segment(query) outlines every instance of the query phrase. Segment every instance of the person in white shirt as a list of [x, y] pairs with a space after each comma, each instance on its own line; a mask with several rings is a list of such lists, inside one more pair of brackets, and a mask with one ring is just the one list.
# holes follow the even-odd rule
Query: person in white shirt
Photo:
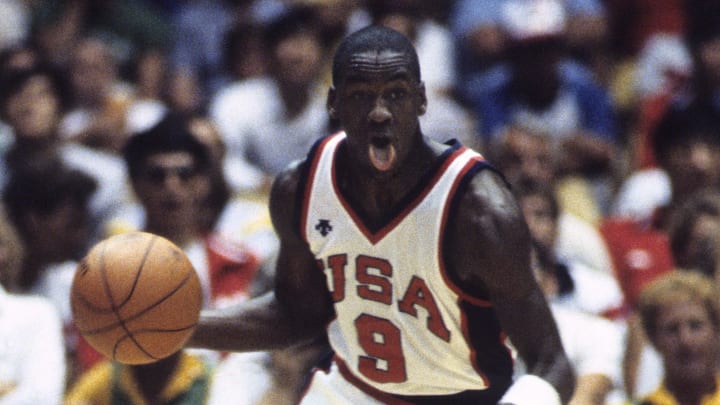
[[267, 184], [269, 178], [276, 174], [292, 161], [304, 157], [305, 153], [319, 137], [328, 132], [328, 118], [325, 107], [325, 95], [319, 88], [324, 59], [320, 34], [313, 25], [313, 14], [305, 9], [291, 9], [267, 27], [266, 44], [270, 57], [270, 75], [234, 83], [215, 95], [210, 106], [210, 116], [228, 147], [228, 152], [225, 171], [233, 190], [255, 189]]
[[15, 229], [6, 216], [4, 210], [0, 210], [0, 405], [45, 404], [49, 405], [60, 404], [64, 390], [66, 378], [66, 362], [61, 320], [56, 309], [48, 299], [7, 292], [13, 288], [24, 256], [24, 247], [20, 241]]
[[18, 404], [60, 404], [65, 386], [66, 364], [61, 320], [52, 304], [44, 298], [9, 294], [0, 286], [0, 404], [5, 405]]
[[532, 256], [532, 267], [537, 280], [550, 303], [550, 307], [559, 331], [563, 345], [576, 372], [577, 378], [576, 390], [569, 405], [604, 405], [625, 399], [622, 390], [622, 363], [624, 351], [624, 330], [620, 325], [602, 317], [567, 306], [558, 300], [559, 284], [553, 253], [535, 240]]

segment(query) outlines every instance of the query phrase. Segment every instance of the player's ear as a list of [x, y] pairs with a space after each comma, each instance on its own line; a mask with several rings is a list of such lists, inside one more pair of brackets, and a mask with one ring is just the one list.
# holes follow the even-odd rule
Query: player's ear
[[420, 116], [425, 114], [427, 107], [427, 99], [425, 87], [424, 82], [420, 82], [418, 85], [418, 91], [417, 93], [419, 98], [418, 115]]
[[330, 86], [327, 97], [326, 106], [329, 115], [331, 119], [336, 119], [337, 117], [337, 112], [335, 107], [336, 95], [336, 91], [334, 87], [335, 86]]

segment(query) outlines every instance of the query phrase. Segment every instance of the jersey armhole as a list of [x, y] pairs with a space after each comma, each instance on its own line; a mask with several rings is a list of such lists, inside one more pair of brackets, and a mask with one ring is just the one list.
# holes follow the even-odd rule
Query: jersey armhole
[[462, 176], [458, 181], [456, 186], [449, 197], [446, 209], [446, 217], [444, 220], [445, 224], [442, 228], [441, 242], [441, 267], [443, 270], [443, 276], [448, 286], [460, 296], [464, 300], [473, 305], [485, 307], [492, 306], [488, 296], [484, 295], [479, 295], [475, 292], [471, 292], [464, 288], [462, 284], [452, 272], [447, 271], [448, 265], [445, 259], [451, 254], [450, 249], [450, 244], [448, 241], [446, 225], [452, 222], [457, 214], [462, 197], [467, 190], [472, 179], [479, 173], [484, 170], [490, 170], [498, 174], [509, 188], [510, 186], [502, 173], [490, 163], [484, 160], [476, 160], [469, 169]]
[[333, 134], [322, 137], [316, 141], [310, 149], [305, 159], [300, 166], [300, 174], [295, 194], [294, 211], [294, 226], [303, 240], [308, 241], [305, 232], [305, 221], [312, 184], [311, 178], [313, 177], [325, 146], [333, 137], [340, 134]]

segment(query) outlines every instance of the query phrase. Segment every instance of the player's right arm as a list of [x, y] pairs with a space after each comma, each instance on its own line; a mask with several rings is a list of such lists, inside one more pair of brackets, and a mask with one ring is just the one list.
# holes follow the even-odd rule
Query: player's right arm
[[332, 302], [323, 273], [318, 267], [315, 258], [300, 233], [297, 218], [297, 194], [303, 191], [298, 189], [302, 166], [294, 166], [277, 176], [273, 184], [270, 199], [270, 211], [274, 227], [280, 240], [280, 247], [277, 260], [274, 291], [229, 308], [203, 311], [197, 328], [189, 343], [190, 347], [199, 347], [223, 351], [243, 351], [270, 350], [285, 347], [311, 339], [323, 334], [333, 312]]

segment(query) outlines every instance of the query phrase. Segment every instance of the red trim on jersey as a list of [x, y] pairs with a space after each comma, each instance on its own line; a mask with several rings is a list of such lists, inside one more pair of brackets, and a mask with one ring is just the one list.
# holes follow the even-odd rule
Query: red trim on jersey
[[337, 365], [340, 372], [344, 379], [368, 395], [385, 404], [392, 405], [413, 405], [410, 403], [397, 398], [390, 394], [379, 390], [367, 384], [354, 375], [347, 365], [339, 356], [335, 355], [333, 360]]
[[463, 300], [468, 302], [473, 305], [483, 307], [493, 307], [490, 301], [474, 297], [461, 290], [448, 276], [446, 271], [445, 262], [443, 255], [444, 250], [442, 245], [444, 240], [445, 231], [449, 214], [451, 202], [454, 198], [458, 188], [462, 180], [472, 167], [479, 162], [485, 161], [480, 155], [470, 160], [463, 168], [456, 178], [454, 183], [446, 200], [440, 227], [440, 233], [438, 250], [439, 254], [439, 266], [441, 275], [446, 285]]
[[[443, 255], [444, 250], [443, 245], [451, 204], [454, 199], [459, 186], [466, 175], [477, 163], [485, 161], [481, 155], [473, 158], [464, 166], [455, 180], [446, 200], [441, 221], [439, 243], [438, 249], [439, 255], [439, 267], [441, 276], [448, 288], [458, 295], [459, 301], [465, 301], [475, 306], [487, 308], [494, 306], [490, 301], [474, 297], [461, 290], [448, 276]], [[471, 342], [470, 334], [468, 325], [469, 321], [466, 311], [462, 310], [462, 305], [457, 305], [460, 309], [461, 323], [461, 330], [465, 341], [470, 351], [470, 356], [469, 361], [477, 374], [483, 381], [485, 386], [490, 387], [490, 381], [482, 370], [477, 362], [477, 351], [475, 347]]]
[[333, 188], [338, 199], [357, 227], [374, 246], [377, 243], [381, 240], [397, 226], [416, 206], [420, 204], [429, 193], [455, 159], [463, 153], [467, 148], [463, 146], [453, 152], [443, 163], [433, 176], [431, 180], [426, 184], [422, 192], [410, 203], [391, 221], [375, 233], [369, 230], [362, 220], [360, 216], [356, 213], [340, 191], [335, 175], [335, 159], [333, 159], [333, 163], [331, 168]]
[[329, 142], [339, 136], [343, 136], [342, 132], [328, 137], [321, 142], [312, 158], [313, 159], [307, 175], [303, 199], [300, 223], [300, 228], [301, 234], [306, 242], [309, 243], [309, 239], [306, 233], [307, 226], [308, 210], [310, 205], [311, 191], [313, 185], [319, 162]]
[[500, 338], [500, 340], [505, 348], [508, 355], [512, 361], [513, 365], [513, 367], [516, 363], [516, 356], [513, 355], [513, 350], [511, 347], [511, 342], [510, 342], [508, 337], [504, 331], [501, 331]]

